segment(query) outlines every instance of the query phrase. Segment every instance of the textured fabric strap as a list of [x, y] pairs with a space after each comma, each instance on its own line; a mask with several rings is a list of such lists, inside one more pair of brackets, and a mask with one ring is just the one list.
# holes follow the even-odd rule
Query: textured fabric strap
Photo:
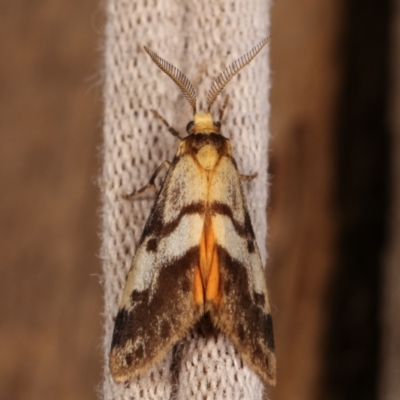
[[[185, 340], [176, 347], [181, 359], [178, 376], [173, 379], [170, 372], [172, 353], [148, 372], [127, 384], [115, 384], [109, 373], [108, 358], [114, 321], [132, 258], [146, 219], [155, 198], [151, 190], [144, 198], [127, 201], [123, 196], [145, 185], [156, 168], [165, 160], [171, 161], [179, 143], [148, 110], [155, 109], [184, 136], [186, 123], [192, 119], [191, 108], [175, 84], [154, 65], [143, 49], [145, 44], [182, 71], [193, 84], [197, 92], [199, 111], [205, 111], [206, 97], [213, 79], [230, 63], [248, 51], [269, 33], [269, 0], [241, 1], [214, 1], [106, 0], [106, 7], [104, 113], [104, 163], [102, 179], [103, 197], [103, 242], [102, 253], [104, 273], [105, 307], [105, 327], [104, 348], [105, 356], [103, 398], [108, 400], [137, 399], [262, 399], [263, 387], [258, 377], [243, 364], [229, 340], [222, 336], [207, 341], [190, 332]], [[216, 118], [227, 93], [229, 101], [222, 124], [222, 134], [231, 139], [240, 173], [248, 175], [258, 173], [257, 179], [243, 184], [254, 228], [264, 263], [266, 259], [267, 158], [269, 105], [268, 101], [269, 85], [268, 47], [229, 84], [213, 107], [212, 113]]]

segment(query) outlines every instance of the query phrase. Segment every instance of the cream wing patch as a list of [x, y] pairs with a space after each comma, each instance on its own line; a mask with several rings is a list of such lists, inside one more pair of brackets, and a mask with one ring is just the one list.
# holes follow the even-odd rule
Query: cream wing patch
[[209, 203], [221, 203], [227, 206], [230, 210], [236, 221], [237, 221], [241, 224], [245, 224], [244, 205], [244, 198], [241, 189], [241, 183], [240, 176], [237, 170], [237, 168], [232, 158], [228, 156], [223, 156], [216, 167], [212, 176], [209, 195]]
[[167, 224], [177, 219], [182, 214], [182, 210], [186, 209], [191, 205], [200, 203], [204, 205], [208, 189], [206, 175], [196, 163], [193, 157], [189, 155], [179, 156], [179, 160], [174, 167], [173, 173], [167, 179], [164, 185], [165, 189], [163, 195], [164, 199], [163, 223]]
[[[209, 200], [210, 204], [216, 204], [220, 207], [215, 207], [217, 211], [212, 218], [216, 238], [216, 242], [229, 252], [230, 256], [241, 263], [248, 271], [252, 279], [249, 280], [250, 290], [261, 294], [266, 292], [266, 286], [263, 267], [257, 244], [251, 226], [243, 193], [241, 186], [241, 180], [235, 164], [231, 157], [226, 156], [221, 158], [213, 175], [210, 187]], [[249, 252], [249, 241], [253, 246], [252, 252]]]
[[[149, 221], [156, 220], [160, 225], [156, 234], [151, 230], [147, 233], [145, 228], [141, 242], [134, 257], [122, 298], [120, 308], [132, 309], [130, 295], [135, 290], [141, 292], [149, 288], [156, 279], [160, 268], [175, 259], [181, 257], [186, 250], [199, 245], [204, 222], [204, 205], [207, 192], [207, 180], [204, 174], [199, 173], [199, 167], [191, 156], [183, 155], [178, 158], [171, 167], [166, 177], [165, 182], [150, 216]], [[152, 241], [156, 246], [158, 251], [148, 251]], [[164, 207], [156, 207], [160, 203]]]

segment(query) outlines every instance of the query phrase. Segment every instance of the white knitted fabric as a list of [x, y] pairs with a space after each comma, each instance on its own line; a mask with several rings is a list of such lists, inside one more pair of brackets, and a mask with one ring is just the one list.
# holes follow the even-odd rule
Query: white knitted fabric
[[[214, 78], [230, 63], [248, 51], [269, 34], [269, 1], [263, 0], [244, 1], [202, 0], [106, 0], [105, 75], [104, 98], [105, 102], [103, 192], [103, 256], [105, 300], [105, 330], [104, 347], [105, 357], [103, 398], [108, 400], [137, 399], [263, 399], [263, 387], [257, 375], [245, 366], [229, 341], [223, 336], [207, 341], [191, 331], [178, 348], [180, 358], [179, 375], [173, 379], [170, 372], [172, 353], [145, 374], [126, 384], [116, 384], [111, 378], [108, 367], [108, 356], [115, 317], [135, 248], [154, 200], [154, 194], [149, 190], [144, 198], [127, 201], [123, 196], [145, 185], [156, 168], [165, 160], [172, 160], [179, 143], [148, 110], [154, 108], [185, 137], [185, 125], [192, 119], [191, 108], [178, 88], [150, 59], [143, 49], [145, 44], [182, 71], [195, 86], [198, 96], [198, 111], [205, 111], [206, 95]], [[257, 58], [230, 82], [211, 110], [216, 119], [225, 96], [229, 93], [229, 101], [222, 124], [222, 134], [231, 139], [239, 169], [242, 174], [258, 173], [258, 177], [244, 186], [250, 213], [264, 263], [266, 259], [267, 154], [269, 105], [268, 100], [269, 84], [268, 45]]]

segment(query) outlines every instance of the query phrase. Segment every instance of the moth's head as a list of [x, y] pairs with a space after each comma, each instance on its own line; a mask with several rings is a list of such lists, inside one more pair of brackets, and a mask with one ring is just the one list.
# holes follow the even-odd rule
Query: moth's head
[[220, 133], [221, 123], [218, 121], [214, 122], [212, 117], [210, 113], [195, 113], [192, 121], [187, 124], [186, 130], [189, 135], [194, 134], [203, 134]]
[[207, 97], [208, 113], [197, 113], [196, 106], [196, 93], [193, 86], [185, 75], [175, 67], [160, 57], [152, 50], [145, 46], [143, 47], [155, 64], [173, 80], [179, 87], [193, 109], [193, 121], [189, 122], [186, 129], [188, 134], [203, 134], [220, 133], [220, 122], [214, 122], [210, 112], [211, 108], [218, 96], [232, 78], [242, 69], [251, 62], [268, 42], [270, 38], [265, 38], [249, 52], [244, 55], [230, 65], [216, 78], [212, 84]]

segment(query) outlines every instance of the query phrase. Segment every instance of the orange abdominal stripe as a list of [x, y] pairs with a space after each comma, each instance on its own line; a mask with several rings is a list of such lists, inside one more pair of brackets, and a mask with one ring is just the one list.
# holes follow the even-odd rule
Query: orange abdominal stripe
[[217, 307], [219, 305], [222, 297], [219, 285], [219, 270], [218, 257], [214, 234], [211, 220], [207, 215], [205, 222], [200, 244], [199, 265], [195, 270], [194, 285], [194, 297], [196, 305], [202, 305], [211, 300]]

